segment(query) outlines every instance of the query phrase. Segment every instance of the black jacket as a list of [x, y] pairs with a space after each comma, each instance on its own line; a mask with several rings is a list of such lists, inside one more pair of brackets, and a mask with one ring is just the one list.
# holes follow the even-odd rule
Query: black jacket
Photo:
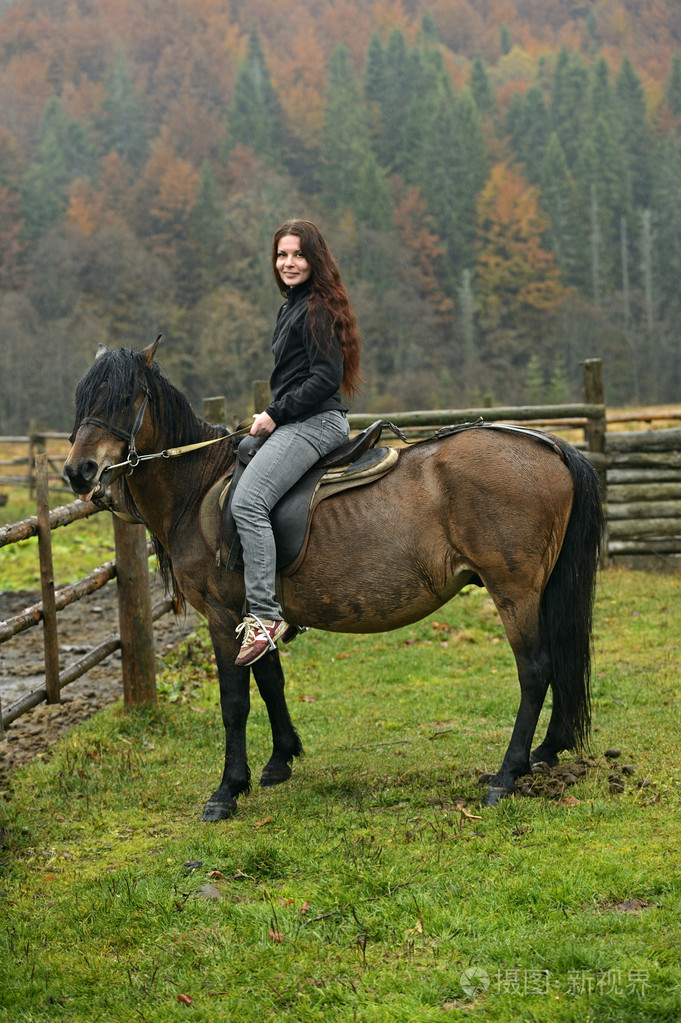
[[272, 342], [275, 365], [270, 380], [273, 400], [266, 410], [277, 425], [304, 420], [318, 413], [332, 409], [347, 411], [348, 406], [342, 401], [339, 390], [343, 375], [343, 358], [338, 338], [329, 331], [319, 331], [319, 339], [317, 344], [311, 332], [308, 305], [311, 284], [310, 280], [287, 290], [287, 300], [279, 311]]

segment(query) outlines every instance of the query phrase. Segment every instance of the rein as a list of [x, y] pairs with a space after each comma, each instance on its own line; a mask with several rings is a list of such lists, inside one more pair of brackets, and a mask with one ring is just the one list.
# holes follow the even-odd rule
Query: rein
[[124, 474], [130, 476], [140, 463], [161, 458], [174, 458], [219, 442], [248, 434], [250, 430], [250, 422], [240, 425], [232, 432], [207, 440], [142, 455], [138, 454], [136, 447], [136, 437], [141, 427], [148, 404], [149, 394], [145, 388], [145, 395], [138, 411], [132, 431], [128, 432], [94, 417], [88, 417], [81, 422], [80, 426], [88, 424], [96, 426], [128, 442], [129, 446], [128, 456], [125, 461], [108, 466], [101, 474], [97, 488], [103, 491], [115, 480]]

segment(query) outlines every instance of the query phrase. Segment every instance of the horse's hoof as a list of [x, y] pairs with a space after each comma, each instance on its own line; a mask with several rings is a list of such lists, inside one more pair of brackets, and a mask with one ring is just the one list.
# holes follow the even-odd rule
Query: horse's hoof
[[545, 764], [550, 768], [558, 766], [560, 762], [558, 757], [554, 755], [542, 756], [541, 754], [531, 753], [529, 760], [531, 769], [534, 770], [539, 764]]
[[489, 785], [482, 803], [484, 807], [493, 807], [497, 805], [499, 801], [514, 794], [515, 789], [509, 789], [505, 787]]
[[201, 818], [201, 822], [215, 822], [228, 819], [236, 813], [237, 807], [236, 800], [233, 799], [227, 803], [210, 800], [206, 803], [203, 814]]
[[264, 788], [274, 787], [288, 780], [292, 774], [292, 769], [287, 763], [281, 767], [275, 768], [267, 766], [263, 769], [260, 780], [260, 786]]

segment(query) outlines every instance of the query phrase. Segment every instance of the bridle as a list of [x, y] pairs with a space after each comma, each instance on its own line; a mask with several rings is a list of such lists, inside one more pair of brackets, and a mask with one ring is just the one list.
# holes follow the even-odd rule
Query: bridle
[[149, 390], [142, 382], [141, 387], [144, 396], [136, 415], [132, 430], [128, 432], [97, 417], [87, 417], [81, 421], [72, 436], [71, 441], [75, 440], [75, 435], [82, 426], [93, 425], [123, 440], [128, 442], [128, 453], [125, 461], [108, 466], [101, 472], [97, 490], [103, 492], [108, 486], [122, 475], [131, 476], [140, 463], [161, 458], [174, 458], [222, 441], [244, 436], [249, 433], [251, 422], [242, 423], [233, 431], [212, 439], [142, 455], [137, 452], [136, 439], [142, 425], [149, 402]]

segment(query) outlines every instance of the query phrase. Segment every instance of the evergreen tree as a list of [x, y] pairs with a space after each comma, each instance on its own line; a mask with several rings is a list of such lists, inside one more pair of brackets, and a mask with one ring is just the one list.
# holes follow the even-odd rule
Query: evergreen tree
[[652, 182], [651, 177], [651, 162], [652, 138], [647, 122], [647, 109], [642, 83], [629, 59], [625, 54], [616, 82], [616, 91], [620, 130], [620, 138], [626, 159], [631, 185], [633, 202], [640, 208], [647, 208], [650, 202]]
[[559, 353], [554, 359], [550, 377], [548, 399], [550, 403], [559, 405], [565, 403], [569, 398], [570, 390], [569, 377], [565, 363], [565, 361]]
[[525, 370], [525, 399], [528, 404], [533, 405], [537, 405], [545, 403], [546, 399], [546, 386], [543, 366], [540, 357], [534, 352], [529, 358]]
[[512, 48], [512, 38], [511, 31], [507, 23], [503, 22], [500, 28], [500, 47], [503, 56], [509, 54]]
[[439, 130], [438, 117], [441, 104], [451, 97], [448, 78], [439, 48], [426, 47], [419, 50], [414, 50], [411, 55], [411, 72], [412, 86], [403, 116], [403, 147], [395, 169], [404, 176], [407, 181], [417, 185], [421, 183], [423, 149], [429, 134]]
[[579, 205], [583, 211], [590, 211], [590, 217], [583, 220], [581, 249], [583, 282], [591, 280], [595, 299], [611, 294], [622, 285], [621, 231], [623, 217], [631, 224], [631, 202], [628, 170], [622, 148], [609, 120], [600, 115], [595, 121], [583, 147], [582, 155], [575, 173]]
[[492, 115], [496, 107], [495, 99], [484, 63], [480, 54], [476, 52], [471, 69], [469, 80], [469, 87], [478, 109], [483, 114]]
[[338, 215], [347, 208], [355, 210], [367, 227], [378, 230], [387, 230], [391, 204], [388, 186], [383, 173], [378, 166], [370, 144], [369, 119], [351, 63], [347, 48], [341, 44], [333, 52], [329, 67], [328, 97], [322, 141], [322, 174], [324, 190], [329, 208]]
[[380, 106], [385, 102], [386, 94], [386, 70], [385, 66], [386, 60], [384, 48], [378, 33], [374, 33], [371, 37], [368, 48], [364, 74], [364, 89], [367, 100]]
[[677, 49], [673, 55], [664, 97], [667, 104], [674, 115], [681, 118], [681, 52]]
[[249, 147], [256, 155], [272, 165], [282, 163], [285, 132], [284, 115], [271, 83], [270, 73], [266, 63], [258, 33], [255, 28], [250, 32], [247, 56], [238, 73], [228, 114], [228, 132], [230, 149], [237, 142]]
[[65, 114], [58, 98], [53, 96], [46, 106], [40, 126], [40, 138], [37, 154], [23, 178], [21, 207], [24, 220], [24, 237], [34, 242], [60, 219], [66, 209], [69, 183], [77, 177], [87, 178], [93, 173], [95, 166], [94, 150], [85, 128], [79, 121]]
[[590, 114], [592, 119], [602, 116], [610, 117], [614, 116], [614, 97], [610, 79], [610, 71], [608, 62], [601, 56], [596, 61], [592, 70], [590, 90]]
[[551, 132], [549, 112], [545, 102], [541, 88], [537, 85], [533, 85], [527, 91], [523, 108], [523, 118], [520, 142], [520, 150], [522, 158], [526, 165], [526, 176], [534, 183], [539, 181], [541, 170], [541, 165]]
[[507, 108], [505, 124], [505, 129], [510, 138], [513, 149], [519, 160], [524, 160], [524, 139], [525, 115], [524, 100], [520, 93], [516, 91], [512, 95]]
[[197, 284], [199, 292], [207, 292], [214, 289], [225, 278], [225, 233], [226, 227], [223, 207], [218, 200], [215, 180], [208, 162], [203, 162], [196, 203], [190, 215], [190, 231], [196, 255], [195, 262], [195, 271], [198, 278]]
[[555, 131], [550, 137], [541, 166], [540, 180], [542, 205], [551, 218], [551, 226], [546, 235], [546, 239], [554, 254], [566, 282], [575, 283], [574, 274], [577, 261], [578, 244], [575, 230], [576, 217], [573, 188], [563, 151]]
[[102, 104], [102, 115], [99, 121], [99, 128], [102, 139], [102, 149], [106, 153], [114, 149], [135, 168], [141, 168], [146, 158], [148, 150], [149, 128], [142, 98], [134, 89], [126, 59], [122, 51], [117, 47], [105, 81], [106, 94]]
[[480, 126], [478, 109], [471, 95], [467, 90], [462, 93], [457, 103], [447, 84], [441, 91], [438, 102], [433, 111], [433, 129], [426, 133], [423, 143], [420, 184], [434, 227], [444, 246], [445, 287], [450, 295], [454, 295], [463, 270], [475, 264], [476, 207], [477, 197], [484, 184], [487, 173], [486, 151]]
[[384, 55], [382, 93], [379, 97], [381, 113], [381, 132], [378, 144], [378, 157], [381, 164], [388, 173], [401, 172], [406, 141], [405, 124], [405, 112], [415, 91], [415, 86], [413, 74], [415, 61], [409, 52], [404, 35], [399, 29], [394, 29], [390, 36]]
[[668, 138], [662, 141], [656, 161], [656, 169], [653, 193], [653, 206], [655, 230], [654, 264], [655, 274], [662, 313], [668, 316], [673, 315], [678, 321], [681, 302], [679, 287], [681, 279], [681, 143], [678, 139]]
[[573, 169], [579, 158], [583, 139], [584, 123], [587, 109], [588, 91], [588, 74], [579, 54], [572, 59], [567, 48], [563, 46], [557, 60], [552, 93], [551, 112], [551, 127], [557, 134], [564, 152], [569, 169]]

